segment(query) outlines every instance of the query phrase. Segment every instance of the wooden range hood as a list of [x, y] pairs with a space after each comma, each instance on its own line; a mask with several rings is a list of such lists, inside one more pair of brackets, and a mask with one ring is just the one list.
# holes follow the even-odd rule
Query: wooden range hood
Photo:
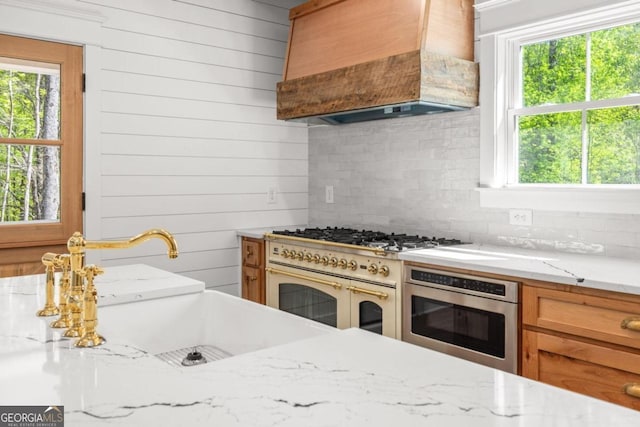
[[285, 120], [295, 119], [310, 122], [345, 123], [404, 115], [436, 113], [470, 108], [478, 105], [478, 66], [474, 63], [473, 14], [473, 0], [312, 0], [290, 10], [290, 32], [282, 81], [277, 84], [277, 118]]

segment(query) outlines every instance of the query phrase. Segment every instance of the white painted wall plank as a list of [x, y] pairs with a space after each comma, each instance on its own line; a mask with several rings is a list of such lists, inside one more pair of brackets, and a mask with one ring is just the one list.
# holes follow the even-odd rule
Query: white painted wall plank
[[[173, 157], [155, 156], [139, 156], [103, 155], [102, 175], [126, 175], [130, 176], [145, 175], [161, 176], [166, 175], [190, 175], [194, 176], [217, 175], [226, 176], [230, 175], [249, 176], [253, 175], [258, 176], [270, 175], [275, 176], [303, 176], [307, 174], [308, 166], [306, 160], [258, 159], [244, 159], [233, 162], [227, 159], [195, 157], [184, 157], [177, 159]], [[130, 184], [135, 186], [135, 181]]]
[[273, 106], [269, 107], [262, 107], [229, 103], [221, 103], [196, 100], [170, 98], [159, 95], [155, 96], [110, 92], [103, 92], [102, 101], [102, 111], [107, 113], [134, 114], [205, 120], [214, 119], [218, 121], [237, 121], [240, 117], [243, 122], [252, 123], [262, 123], [280, 126], [281, 122], [276, 121], [276, 110]]
[[105, 70], [101, 76], [103, 91], [147, 95], [161, 95], [169, 98], [186, 99], [215, 102], [225, 102], [246, 105], [261, 106], [273, 108], [276, 103], [275, 89], [258, 89], [206, 82], [199, 82], [170, 77], [143, 75], [126, 72]]
[[[183, 61], [169, 58], [104, 49], [102, 53], [104, 70], [126, 72], [152, 76], [159, 76], [214, 84], [218, 84], [275, 91], [276, 83], [281, 80], [281, 76], [277, 74], [256, 72], [196, 62]], [[93, 76], [89, 76], [90, 83]]]
[[[256, 12], [251, 10], [245, 10], [241, 13], [229, 13], [222, 10], [209, 9], [175, 1], [163, 0], [79, 0], [79, 2], [89, 5], [100, 5], [107, 16], [110, 10], [118, 9], [130, 12], [130, 19], [138, 19], [138, 13], [167, 18], [196, 25], [201, 25], [224, 30], [234, 33], [251, 34], [276, 40], [286, 41], [288, 36], [288, 23], [281, 18], [279, 20], [280, 26], [261, 18], [260, 15], [249, 15]], [[232, 5], [238, 0], [231, 0], [226, 2]], [[113, 26], [118, 23], [108, 22]]]
[[[248, 194], [262, 192], [271, 187], [277, 188], [279, 192], [292, 193], [307, 192], [308, 186], [308, 176], [295, 177], [277, 176], [142, 176], [119, 175], [117, 176], [103, 176], [102, 181], [102, 193], [103, 197], [118, 196], [137, 196], [146, 195], [150, 196], [186, 194]], [[93, 194], [87, 194], [89, 204]], [[131, 184], [135, 181], [135, 185]]]
[[277, 211], [240, 212], [227, 212], [203, 214], [190, 214], [163, 216], [108, 218], [103, 218], [102, 222], [103, 238], [119, 239], [131, 237], [149, 228], [163, 228], [175, 234], [229, 230], [247, 229], [265, 227], [274, 227], [298, 224], [305, 224], [307, 220], [307, 209], [288, 209]]
[[[112, 30], [119, 30], [158, 37], [163, 39], [184, 41], [207, 46], [211, 46], [238, 51], [283, 58], [286, 51], [286, 38], [278, 40], [273, 38], [283, 36], [281, 24], [269, 24], [274, 28], [267, 33], [267, 37], [253, 34], [244, 34], [238, 31], [229, 31], [209, 25], [198, 25], [180, 20], [180, 17], [162, 17], [145, 14], [133, 14], [129, 11], [125, 11], [118, 9], [109, 9], [110, 18], [102, 27]], [[270, 25], [265, 21], [261, 21], [261, 25]]]
[[308, 202], [306, 193], [277, 193], [276, 203], [271, 204], [267, 203], [267, 191], [263, 193], [250, 194], [202, 195], [171, 195], [152, 197], [147, 196], [127, 197], [118, 197], [104, 198], [102, 204], [104, 218], [136, 216], [171, 215], [177, 214], [192, 213], [231, 212], [246, 211], [244, 212], [290, 209], [306, 209]]
[[281, 51], [264, 54], [258, 54], [180, 41], [123, 31], [104, 29], [105, 47], [116, 51], [126, 52], [212, 65], [216, 65], [233, 69], [256, 71], [264, 73], [270, 73], [276, 76], [281, 76], [283, 68], [283, 58], [269, 55], [282, 55]]
[[191, 153], [196, 153], [204, 157], [214, 157], [232, 159], [278, 158], [289, 159], [306, 160], [308, 155], [308, 144], [293, 142], [251, 141], [210, 138], [194, 138], [116, 134], [103, 134], [101, 148], [103, 154], [113, 154], [146, 155], [181, 156]]

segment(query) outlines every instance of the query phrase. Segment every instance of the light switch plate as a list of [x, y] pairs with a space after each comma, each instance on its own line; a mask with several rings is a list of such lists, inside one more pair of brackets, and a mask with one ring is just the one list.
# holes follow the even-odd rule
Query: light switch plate
[[519, 226], [528, 226], [532, 225], [532, 211], [524, 209], [510, 209], [509, 212], [509, 224]]
[[334, 203], [334, 187], [330, 185], [327, 185], [325, 188], [325, 202], [328, 203]]
[[267, 192], [267, 203], [269, 204], [273, 204], [277, 203], [277, 189], [274, 187], [270, 187]]

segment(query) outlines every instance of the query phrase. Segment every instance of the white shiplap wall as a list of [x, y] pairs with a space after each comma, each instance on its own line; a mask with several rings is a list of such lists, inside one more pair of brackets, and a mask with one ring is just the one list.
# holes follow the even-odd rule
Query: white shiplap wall
[[[288, 31], [288, 9], [250, 0], [219, 1], [209, 0], [170, 1], [166, 0], [80, 0], [84, 4], [96, 7], [104, 15], [101, 83], [102, 93], [101, 167], [102, 179], [102, 238], [125, 238], [149, 227], [163, 227], [176, 235], [182, 253], [177, 260], [167, 260], [162, 244], [146, 244], [128, 251], [102, 251], [104, 265], [142, 262], [184, 274], [204, 281], [209, 286], [236, 293], [239, 274], [236, 229], [305, 223], [307, 215], [307, 131], [305, 127], [284, 124], [275, 120], [275, 86], [281, 75]], [[266, 193], [270, 187], [278, 188], [277, 203], [268, 205]]]
[[[135, 263], [145, 263], [205, 281], [206, 285], [233, 293], [238, 293], [239, 263], [237, 229], [305, 224], [308, 216], [307, 161], [307, 128], [303, 125], [288, 124], [275, 120], [275, 86], [281, 77], [289, 25], [288, 8], [298, 3], [290, 0], [57, 0], [53, 2], [91, 11], [102, 18], [99, 33], [99, 62], [87, 76], [87, 83], [97, 94], [99, 129], [86, 142], [86, 189], [93, 188], [87, 195], [86, 229], [88, 239], [126, 239], [148, 228], [162, 227], [175, 234], [181, 254], [177, 260], [167, 260], [165, 245], [155, 240], [127, 250], [104, 251], [90, 260], [105, 266]], [[277, 203], [267, 204], [268, 188], [277, 188]]]

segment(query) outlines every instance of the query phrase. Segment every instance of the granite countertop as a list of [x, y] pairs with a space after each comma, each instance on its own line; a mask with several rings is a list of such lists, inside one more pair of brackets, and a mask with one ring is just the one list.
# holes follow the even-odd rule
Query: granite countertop
[[77, 349], [57, 331], [46, 326], [50, 319], [37, 318], [32, 314], [44, 303], [43, 276], [28, 276], [0, 280], [0, 405], [64, 405], [66, 426], [112, 425], [131, 426], [173, 426], [196, 425], [236, 426], [404, 426], [423, 425], [446, 426], [570, 426], [639, 425], [640, 412], [579, 395], [419, 347], [357, 329], [337, 330], [315, 337], [242, 355], [195, 367], [175, 367], [134, 346], [122, 343], [113, 335], [104, 346], [92, 349]]
[[540, 251], [479, 244], [465, 245], [408, 251], [400, 254], [401, 260], [467, 269], [478, 271], [579, 286], [589, 288], [621, 292], [640, 295], [640, 262], [636, 260], [592, 255], [577, 254], [562, 252]]

